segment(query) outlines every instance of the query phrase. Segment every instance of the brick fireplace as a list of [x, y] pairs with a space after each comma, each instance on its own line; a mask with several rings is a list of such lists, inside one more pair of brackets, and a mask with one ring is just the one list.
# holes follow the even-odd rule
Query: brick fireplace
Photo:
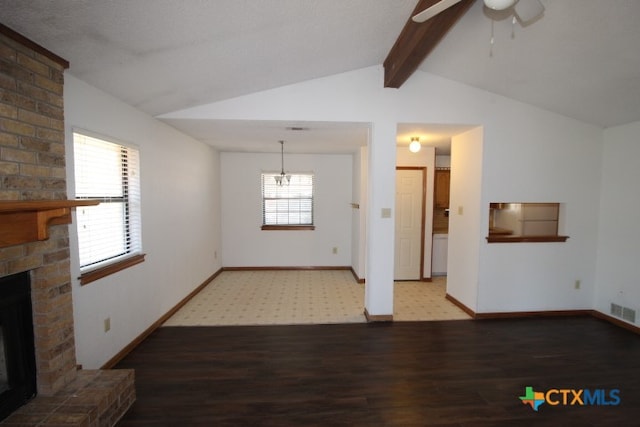
[[[22, 425], [112, 425], [129, 407], [135, 398], [132, 371], [91, 371], [78, 369], [75, 354], [73, 307], [69, 251], [68, 225], [55, 222], [47, 229], [49, 239], [19, 244], [5, 244], [0, 247], [0, 277], [28, 271], [31, 281], [31, 294], [37, 377], [37, 397], [4, 420], [4, 424], [18, 423]], [[66, 61], [0, 24], [0, 204], [7, 205], [14, 201], [66, 200], [66, 185], [63, 85], [64, 71], [69, 65]], [[0, 212], [0, 220], [7, 224], [15, 217]]]

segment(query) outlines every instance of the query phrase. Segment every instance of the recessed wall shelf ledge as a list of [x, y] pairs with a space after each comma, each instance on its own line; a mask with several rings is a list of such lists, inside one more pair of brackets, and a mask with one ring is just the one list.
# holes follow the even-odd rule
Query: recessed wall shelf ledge
[[57, 200], [13, 201], [0, 201], [0, 247], [6, 247], [30, 242], [46, 240], [49, 238], [49, 225], [71, 224], [71, 209], [80, 206], [88, 206], [100, 204], [98, 200], [81, 199], [83, 200]]
[[556, 235], [548, 236], [518, 236], [498, 235], [494, 235], [490, 234], [487, 238], [488, 243], [531, 243], [554, 242], [565, 242], [570, 236], [560, 236]]

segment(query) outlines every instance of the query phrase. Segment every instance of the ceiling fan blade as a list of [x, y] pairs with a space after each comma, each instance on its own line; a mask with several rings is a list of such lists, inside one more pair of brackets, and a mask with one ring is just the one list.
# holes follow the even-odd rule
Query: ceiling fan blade
[[516, 16], [522, 25], [526, 25], [541, 17], [545, 9], [540, 0], [519, 0], [514, 7], [514, 11]]
[[417, 23], [421, 23], [424, 22], [438, 14], [452, 6], [460, 2], [462, 0], [442, 0], [438, 2], [412, 17], [412, 20]]

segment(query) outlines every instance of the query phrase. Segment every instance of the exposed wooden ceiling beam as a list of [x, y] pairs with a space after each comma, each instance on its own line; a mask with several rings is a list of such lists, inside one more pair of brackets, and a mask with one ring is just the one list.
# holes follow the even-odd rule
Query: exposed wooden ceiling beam
[[[468, 10], [475, 0], [463, 0], [423, 23], [415, 23], [409, 18], [384, 62], [385, 75], [384, 80], [384, 87], [399, 88], [413, 73], [449, 30]], [[439, 0], [420, 0], [411, 15], [412, 16], [439, 2]]]

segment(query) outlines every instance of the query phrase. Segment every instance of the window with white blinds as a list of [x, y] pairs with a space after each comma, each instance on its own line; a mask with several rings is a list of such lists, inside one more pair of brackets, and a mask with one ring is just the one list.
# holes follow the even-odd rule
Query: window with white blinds
[[302, 174], [291, 174], [291, 179], [288, 185], [278, 186], [275, 177], [281, 175], [278, 173], [262, 173], [263, 219], [263, 226], [313, 226], [313, 187], [314, 175], [310, 173]]
[[140, 186], [139, 181], [139, 154], [137, 149], [74, 131], [75, 197], [81, 199], [99, 199], [101, 204], [76, 208], [81, 272], [104, 266], [141, 252]]

